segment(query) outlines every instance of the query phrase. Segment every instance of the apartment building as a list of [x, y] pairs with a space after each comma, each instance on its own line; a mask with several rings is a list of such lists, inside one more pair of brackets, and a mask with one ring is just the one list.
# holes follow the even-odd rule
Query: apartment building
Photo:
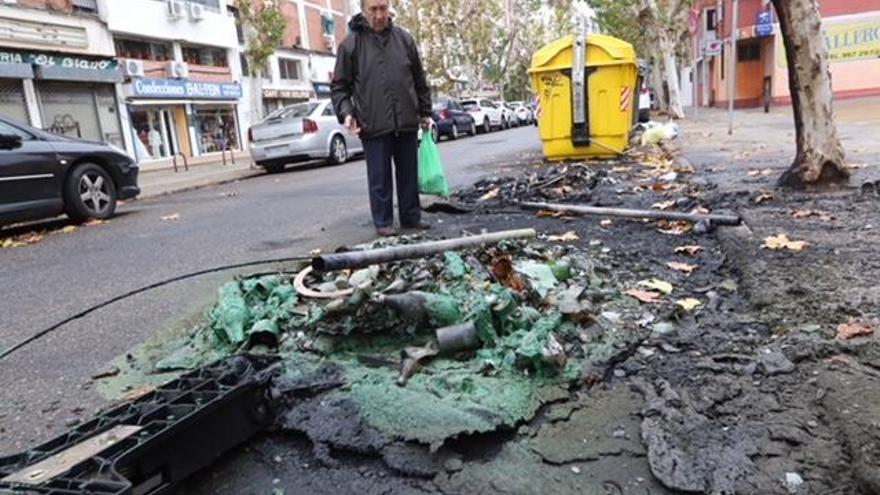
[[[763, 105], [788, 105], [791, 101], [788, 83], [788, 71], [783, 42], [775, 12], [768, 0], [738, 0], [737, 45], [736, 61], [732, 60], [733, 18], [733, 0], [702, 0], [697, 3], [692, 15], [692, 29], [697, 56], [695, 63], [696, 71], [695, 92], [700, 105], [728, 106], [731, 68], [735, 62], [737, 74], [734, 99], [736, 107], [753, 107]], [[840, 0], [820, 3], [823, 37], [829, 52], [833, 91], [836, 98], [880, 95], [880, 0]]]
[[141, 162], [162, 161], [181, 155], [188, 157], [205, 156], [242, 148], [242, 137], [247, 124], [239, 117], [246, 100], [242, 98], [242, 69], [238, 52], [239, 44], [235, 17], [228, 7], [227, 0], [97, 0], [98, 14], [112, 35], [114, 47], [124, 79], [122, 86], [124, 104], [121, 109], [124, 130], [130, 142], [129, 151]]
[[124, 124], [120, 111], [122, 72], [116, 59], [112, 35], [98, 17], [98, 6], [96, 0], [5, 0], [0, 7], [0, 114], [12, 119], [61, 134], [112, 143], [120, 147], [125, 146]]
[[347, 23], [354, 12], [352, 3], [347, 0], [278, 0], [281, 11], [287, 21], [287, 29], [281, 46], [271, 58], [261, 83], [262, 91], [262, 108], [252, 112], [252, 121], [278, 108], [311, 99], [329, 97], [331, 80], [335, 65], [336, 50], [347, 34]]

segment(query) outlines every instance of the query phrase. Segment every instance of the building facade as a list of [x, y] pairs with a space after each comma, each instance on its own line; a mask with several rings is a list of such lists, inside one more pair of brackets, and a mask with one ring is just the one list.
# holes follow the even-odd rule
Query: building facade
[[[833, 91], [836, 98], [880, 95], [880, 0], [841, 0], [820, 3], [824, 39], [829, 52]], [[788, 105], [791, 100], [788, 83], [788, 70], [783, 42], [775, 12], [768, 0], [738, 0], [736, 83], [734, 99], [736, 107], [752, 107], [764, 105]], [[732, 55], [733, 23], [733, 0], [701, 0], [692, 12], [691, 26], [696, 56], [693, 84], [696, 101], [703, 106], [728, 106], [731, 69], [734, 63]]]
[[[346, 0], [278, 0], [278, 4], [287, 22], [287, 29], [281, 46], [270, 59], [268, 66], [259, 83], [260, 108], [251, 108], [251, 119], [255, 123], [263, 116], [278, 108], [312, 99], [329, 97], [331, 80], [335, 65], [336, 50], [346, 36], [348, 20], [352, 14], [352, 4]], [[253, 79], [245, 82], [247, 92], [252, 91]], [[241, 48], [243, 53], [245, 40], [241, 39]], [[255, 107], [256, 103], [252, 102], [250, 107]]]
[[0, 114], [20, 122], [69, 136], [111, 143], [121, 148], [125, 146], [124, 122], [120, 112], [122, 72], [116, 59], [112, 36], [100, 19], [96, 2], [85, 0], [19, 0], [5, 2], [0, 7]]
[[120, 69], [124, 78], [121, 88], [123, 102], [120, 109], [129, 152], [143, 163], [167, 161], [181, 155], [188, 157], [208, 156], [242, 148], [242, 137], [247, 124], [240, 116], [245, 101], [242, 97], [242, 70], [238, 50], [239, 45], [234, 14], [228, 9], [227, 0], [97, 0], [98, 12], [111, 34]]

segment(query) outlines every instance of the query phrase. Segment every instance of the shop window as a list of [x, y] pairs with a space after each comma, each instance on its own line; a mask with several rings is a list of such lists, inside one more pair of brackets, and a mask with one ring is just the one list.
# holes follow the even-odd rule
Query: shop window
[[227, 67], [228, 63], [226, 50], [217, 48], [189, 46], [184, 46], [182, 49], [184, 61], [189, 64], [218, 67]]
[[209, 108], [199, 108], [195, 110], [195, 120], [197, 128], [197, 135], [200, 147], [202, 153], [212, 153], [227, 150], [240, 149], [239, 140], [234, 109], [230, 107], [223, 107]]
[[177, 153], [175, 145], [176, 137], [176, 124], [173, 109], [165, 108], [142, 107], [133, 109], [130, 114], [132, 126], [137, 138], [135, 145], [135, 155], [138, 160], [151, 160], [167, 158]]
[[286, 59], [279, 59], [280, 78], [283, 80], [301, 80], [300, 74], [301, 72], [300, 68], [301, 64], [298, 60]]
[[143, 60], [158, 61], [168, 61], [173, 60], [173, 50], [170, 44], [143, 40], [125, 39], [116, 38], [115, 43], [116, 50], [118, 57]]
[[758, 43], [747, 43], [745, 44], [739, 44], [737, 55], [738, 62], [746, 62], [759, 61], [761, 53], [760, 44]]

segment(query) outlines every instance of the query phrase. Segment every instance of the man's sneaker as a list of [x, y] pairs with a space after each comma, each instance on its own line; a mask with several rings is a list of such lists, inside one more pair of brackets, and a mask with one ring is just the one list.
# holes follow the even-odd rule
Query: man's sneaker
[[402, 228], [408, 230], [427, 230], [431, 229], [431, 225], [428, 223], [419, 221], [420, 222], [413, 224], [408, 224], [402, 225]]
[[376, 230], [378, 235], [382, 237], [389, 237], [397, 235], [397, 230], [392, 227], [378, 227]]

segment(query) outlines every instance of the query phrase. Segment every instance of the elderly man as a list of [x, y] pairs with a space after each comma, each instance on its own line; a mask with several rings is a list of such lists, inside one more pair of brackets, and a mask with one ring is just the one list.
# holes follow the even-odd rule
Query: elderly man
[[[370, 202], [373, 221], [379, 235], [386, 236], [395, 235], [393, 212], [393, 182], [396, 177], [400, 224], [403, 229], [429, 229], [429, 225], [421, 221], [421, 209], [418, 190], [418, 128], [429, 128], [431, 117], [431, 95], [416, 45], [411, 35], [403, 29], [393, 25], [388, 0], [361, 0], [361, 13], [353, 17], [349, 24], [352, 32], [339, 47], [332, 89], [333, 104], [340, 122], [362, 139], [366, 155]], [[392, 158], [395, 170], [392, 176]]]

